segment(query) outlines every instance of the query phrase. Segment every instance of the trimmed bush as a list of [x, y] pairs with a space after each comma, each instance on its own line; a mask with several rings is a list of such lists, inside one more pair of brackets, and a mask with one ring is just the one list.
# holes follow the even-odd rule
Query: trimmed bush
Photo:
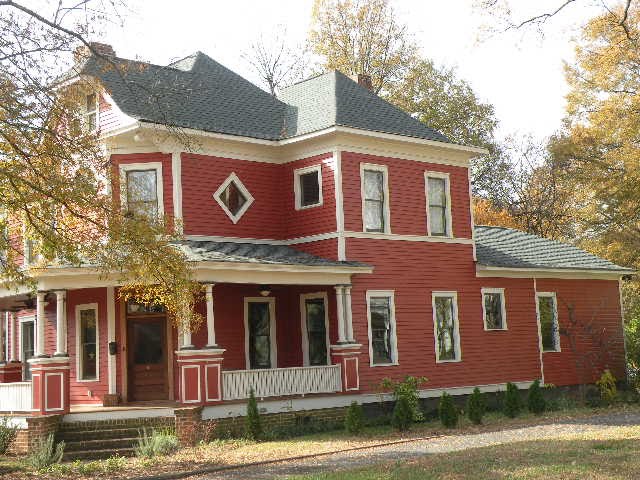
[[362, 406], [355, 401], [353, 401], [347, 411], [344, 424], [345, 426], [345, 430], [350, 434], [354, 435], [358, 435], [362, 430], [364, 426], [364, 414]]
[[482, 424], [482, 419], [485, 413], [486, 409], [486, 402], [484, 396], [480, 391], [478, 387], [475, 387], [472, 394], [467, 401], [467, 415], [470, 421], [477, 425]]
[[175, 452], [179, 446], [179, 442], [176, 436], [170, 431], [161, 431], [144, 429], [139, 433], [138, 444], [135, 449], [135, 454], [139, 457], [152, 458], [156, 456], [163, 456]]
[[55, 443], [54, 435], [50, 433], [46, 440], [41, 440], [34, 450], [26, 459], [26, 463], [32, 468], [37, 471], [41, 471], [50, 466], [61, 462], [64, 453], [65, 443], [63, 442]]
[[5, 454], [14, 440], [17, 434], [17, 427], [10, 425], [8, 417], [3, 417], [0, 421], [0, 455]]
[[413, 421], [413, 414], [411, 406], [409, 401], [406, 397], [402, 396], [397, 399], [394, 407], [392, 419], [392, 424], [397, 430], [401, 431], [405, 431], [409, 429]]
[[426, 377], [420, 377], [407, 376], [401, 381], [394, 381], [389, 378], [384, 378], [380, 385], [383, 390], [392, 390], [396, 402], [402, 397], [406, 399], [412, 414], [412, 421], [418, 422], [424, 420], [424, 416], [419, 405], [419, 386], [429, 381]]
[[521, 408], [521, 402], [519, 390], [517, 386], [510, 382], [507, 385], [506, 392], [504, 398], [503, 412], [506, 416], [510, 418], [514, 418], [518, 416], [520, 412]]
[[448, 428], [454, 428], [457, 426], [459, 413], [453, 401], [453, 399], [448, 393], [444, 392], [443, 393], [440, 399], [438, 411], [439, 411], [439, 415], [442, 425]]
[[245, 438], [256, 441], [262, 437], [263, 432], [261, 419], [257, 403], [253, 389], [250, 390], [250, 396], [247, 405], [247, 414], [245, 418]]
[[531, 385], [528, 392], [527, 402], [528, 410], [532, 413], [538, 415], [545, 411], [547, 407], [547, 403], [543, 395], [539, 380], [535, 380]]

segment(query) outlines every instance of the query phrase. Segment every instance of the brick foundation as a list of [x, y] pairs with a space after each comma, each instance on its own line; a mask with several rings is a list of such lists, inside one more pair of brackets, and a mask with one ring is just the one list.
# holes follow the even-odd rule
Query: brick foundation
[[174, 410], [175, 418], [175, 432], [181, 446], [193, 446], [201, 439], [203, 422], [202, 419], [202, 407], [188, 407], [186, 408], [179, 408]]
[[35, 448], [51, 434], [56, 434], [63, 415], [48, 415], [46, 416], [35, 416], [27, 417], [28, 435], [27, 445], [30, 452]]
[[117, 394], [105, 394], [102, 401], [104, 407], [114, 407], [119, 405], [120, 401], [120, 396]]

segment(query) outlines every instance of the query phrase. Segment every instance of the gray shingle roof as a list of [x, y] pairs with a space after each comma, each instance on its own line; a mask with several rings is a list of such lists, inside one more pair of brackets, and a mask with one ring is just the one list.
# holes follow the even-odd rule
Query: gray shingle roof
[[343, 126], [445, 142], [449, 141], [445, 136], [428, 127], [339, 72], [333, 71], [317, 76], [284, 89], [278, 99], [225, 67], [201, 52], [197, 53], [166, 66], [161, 66], [114, 57], [111, 63], [91, 56], [67, 75], [71, 77], [79, 72], [98, 78], [124, 113], [140, 121], [268, 140], [283, 139], [317, 131], [334, 126]]
[[624, 272], [631, 272], [632, 270], [617, 265], [605, 259], [598, 257], [576, 247], [568, 244], [532, 235], [518, 230], [500, 227], [488, 226], [475, 226], [476, 251], [478, 263], [485, 266], [516, 268], [553, 269], [571, 269]]
[[189, 261], [198, 262], [210, 261], [215, 262], [248, 263], [278, 265], [322, 267], [368, 267], [368, 265], [356, 262], [335, 261], [315, 256], [295, 249], [288, 246], [267, 244], [185, 240], [178, 243], [179, 247], [184, 251]]

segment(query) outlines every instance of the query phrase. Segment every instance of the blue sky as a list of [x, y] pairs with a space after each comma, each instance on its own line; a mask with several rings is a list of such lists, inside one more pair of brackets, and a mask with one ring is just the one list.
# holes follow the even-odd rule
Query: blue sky
[[[564, 97], [567, 91], [563, 71], [563, 60], [571, 60], [573, 51], [571, 40], [578, 32], [578, 27], [598, 10], [587, 1], [564, 12], [545, 27], [544, 37], [533, 31], [501, 34], [478, 43], [480, 30], [490, 19], [474, 8], [472, 0], [391, 0], [398, 15], [413, 33], [425, 56], [433, 58], [437, 63], [456, 67], [460, 76], [468, 81], [482, 99], [495, 105], [502, 136], [513, 133], [530, 134], [543, 139], [559, 128], [564, 112]], [[130, 12], [125, 12], [123, 26], [113, 24], [105, 33], [103, 40], [113, 45], [118, 55], [130, 58], [138, 58], [162, 64], [200, 50], [254, 82], [256, 76], [241, 55], [260, 34], [267, 35], [285, 26], [291, 44], [301, 44], [307, 36], [313, 0], [182, 0], [178, 2], [166, 0], [133, 0], [128, 3]], [[559, 4], [558, 0], [511, 0], [512, 12], [516, 18], [551, 10]]]

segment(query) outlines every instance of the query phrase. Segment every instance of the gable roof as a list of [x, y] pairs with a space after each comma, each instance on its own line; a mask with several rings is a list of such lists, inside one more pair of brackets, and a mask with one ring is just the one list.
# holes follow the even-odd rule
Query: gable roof
[[632, 269], [619, 266], [607, 260], [591, 254], [572, 245], [536, 236], [517, 230], [508, 228], [491, 226], [476, 226], [474, 230], [475, 234], [477, 260], [480, 265], [492, 267], [539, 269], [560, 269], [606, 271], [625, 273], [633, 273]]
[[443, 142], [450, 142], [445, 136], [433, 130], [340, 72], [332, 71], [285, 88], [277, 99], [271, 95], [201, 52], [164, 66], [113, 57], [109, 61], [90, 56], [67, 77], [78, 73], [96, 77], [103, 85], [123, 113], [139, 121], [267, 140], [280, 140], [318, 131], [335, 126], [341, 126]]

